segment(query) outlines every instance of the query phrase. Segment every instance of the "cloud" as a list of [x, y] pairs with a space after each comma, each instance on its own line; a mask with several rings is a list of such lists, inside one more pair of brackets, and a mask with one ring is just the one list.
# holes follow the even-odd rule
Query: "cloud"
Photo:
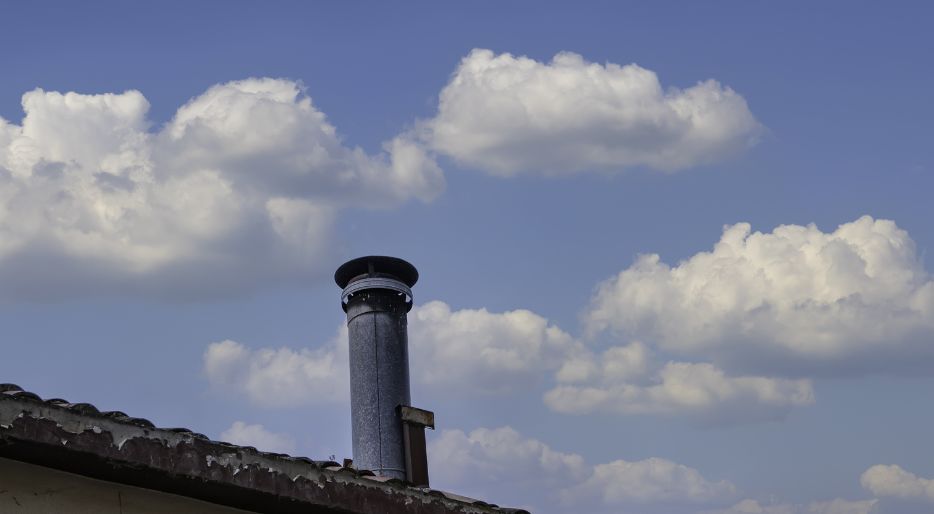
[[871, 467], [863, 473], [860, 479], [861, 485], [879, 498], [894, 498], [900, 500], [912, 500], [924, 502], [930, 504], [934, 504], [934, 480], [919, 477], [896, 465], [876, 465]]
[[437, 116], [420, 124], [420, 133], [429, 146], [438, 152], [497, 176], [509, 176], [524, 172], [558, 175], [595, 169], [616, 170], [636, 166], [672, 171], [720, 160], [751, 145], [761, 130], [742, 96], [710, 79], [686, 89], [663, 88], [654, 72], [635, 65], [591, 64], [575, 53], [561, 52], [548, 63], [477, 48], [464, 58], [440, 94]]
[[701, 252], [672, 267], [660, 261], [659, 255], [643, 255], [631, 266], [599, 286], [584, 317], [589, 334], [606, 332], [649, 339], [668, 352], [684, 355], [704, 355], [727, 368], [793, 374], [851, 371], [890, 371], [934, 356], [934, 281], [924, 269], [911, 237], [893, 222], [865, 216], [825, 234], [815, 226], [782, 225], [770, 233], [753, 232], [746, 222], [726, 227], [721, 238], [710, 252]]
[[[725, 424], [780, 419], [793, 407], [808, 405], [815, 401], [810, 381], [750, 376], [731, 377], [709, 363], [675, 362], [657, 363], [650, 349], [642, 343], [610, 348], [598, 356], [541, 315], [525, 310], [490, 312], [484, 309], [453, 310], [443, 301], [431, 301], [409, 312], [409, 348], [412, 382], [423, 386], [426, 394], [446, 397], [467, 395], [514, 394], [538, 390], [553, 374], [558, 385], [544, 395], [545, 404], [554, 411], [567, 414], [601, 413], [688, 415], [702, 424]], [[314, 349], [265, 348], [253, 349], [231, 340], [209, 344], [203, 358], [203, 372], [214, 389], [243, 395], [252, 403], [270, 408], [347, 401], [348, 370], [347, 327], [341, 326], [329, 343]]]
[[457, 483], [477, 477], [494, 484], [503, 481], [527, 481], [526, 486], [538, 484], [543, 487], [560, 485], [569, 480], [580, 481], [586, 479], [590, 471], [580, 455], [557, 452], [538, 440], [526, 438], [511, 427], [479, 428], [467, 433], [460, 430], [443, 430], [439, 437], [434, 437], [430, 443], [429, 455], [436, 465], [433, 472], [441, 482]]
[[232, 395], [244, 395], [251, 403], [266, 407], [284, 407], [313, 404], [346, 403], [349, 398], [349, 376], [346, 345], [336, 340], [321, 348], [314, 350], [302, 349], [297, 351], [286, 348], [266, 348], [252, 350], [235, 341], [226, 340], [208, 345], [203, 357], [203, 373], [214, 388]]
[[445, 302], [433, 301], [415, 308], [409, 315], [411, 357], [416, 381], [433, 387], [446, 386], [454, 391], [467, 387], [473, 392], [493, 393], [529, 387], [541, 381], [549, 369], [555, 369], [574, 352], [580, 350], [580, 344], [571, 336], [538, 314], [522, 309], [493, 314], [485, 309], [464, 309], [453, 311]]
[[819, 502], [812, 502], [806, 505], [796, 505], [787, 503], [763, 505], [754, 500], [745, 499], [727, 509], [705, 511], [700, 514], [868, 514], [873, 513], [879, 501], [873, 500], [852, 501], [841, 499]]
[[0, 281], [4, 297], [50, 298], [97, 292], [133, 292], [149, 294], [211, 294], [255, 288], [265, 284], [309, 280], [322, 273], [333, 243], [331, 229], [336, 212], [344, 208], [388, 207], [413, 198], [429, 201], [445, 187], [441, 171], [416, 142], [401, 136], [386, 143], [382, 152], [372, 155], [345, 145], [322, 113], [296, 82], [269, 78], [240, 80], [214, 86], [181, 107], [167, 124], [153, 131], [147, 116], [149, 104], [140, 91], [92, 95], [34, 90], [23, 95], [24, 118], [19, 126], [0, 119]]
[[591, 466], [579, 455], [555, 451], [540, 441], [524, 437], [509, 426], [494, 429], [480, 428], [467, 433], [459, 430], [445, 430], [430, 443], [429, 455], [432, 460], [433, 483], [479, 497], [506, 504], [511, 499], [537, 497], [542, 504], [535, 506], [536, 512], [545, 512], [552, 506], [554, 512], [564, 512], [571, 506], [591, 512], [619, 512], [619, 507], [657, 503], [701, 503], [726, 499], [734, 495], [735, 487], [727, 481], [708, 481], [695, 469], [663, 459], [655, 458], [632, 462], [622, 460]]
[[162, 132], [169, 169], [181, 170], [221, 168], [234, 182], [266, 191], [271, 196], [315, 198], [330, 204], [343, 205], [377, 204], [390, 205], [414, 197], [430, 201], [442, 190], [444, 182], [440, 170], [421, 153], [417, 145], [403, 137], [386, 142], [383, 155], [369, 156], [359, 148], [347, 148], [323, 113], [317, 110], [296, 82], [271, 79], [251, 79], [213, 87], [181, 108]]
[[650, 458], [640, 461], [632, 462], [621, 460], [595, 466], [592, 475], [583, 483], [565, 492], [565, 499], [572, 501], [586, 501], [593, 498], [599, 498], [604, 505], [618, 505], [632, 503], [677, 502], [702, 503], [732, 497], [735, 493], [735, 486], [726, 481], [711, 482], [706, 479], [695, 469], [664, 459]]
[[874, 465], [864, 472], [860, 479], [861, 485], [876, 497], [872, 499], [854, 501], [837, 498], [829, 501], [819, 501], [806, 504], [776, 503], [763, 504], [753, 499], [745, 499], [726, 509], [706, 510], [698, 514], [925, 514], [931, 511], [931, 506], [934, 502], [934, 480], [921, 478], [895, 465]]
[[755, 376], [728, 377], [723, 371], [708, 363], [668, 362], [661, 365], [654, 364], [649, 350], [644, 344], [637, 342], [626, 346], [610, 348], [598, 357], [592, 354], [578, 357], [567, 362], [556, 375], [560, 385], [546, 393], [544, 399], [547, 406], [558, 412], [569, 414], [584, 414], [596, 412], [617, 412], [627, 414], [674, 414], [691, 415], [706, 423], [716, 424], [781, 419], [793, 407], [809, 405], [815, 401], [810, 381], [781, 379]]
[[[526, 390], [546, 379], [549, 371], [555, 369], [580, 345], [573, 338], [540, 316], [527, 310], [520, 310], [492, 313], [484, 309], [453, 310], [444, 302], [432, 301], [414, 308], [409, 314], [409, 349], [412, 381], [426, 386], [425, 391], [432, 394], [494, 394]], [[349, 398], [346, 385], [349, 376], [346, 326], [342, 325], [328, 343], [316, 349], [262, 348], [254, 350], [232, 340], [209, 344], [203, 359], [204, 374], [215, 389], [237, 391], [256, 404], [272, 407], [344, 401]]]
[[545, 404], [557, 412], [579, 414], [604, 411], [632, 414], [685, 414], [694, 416], [706, 423], [729, 423], [781, 418], [793, 407], [813, 404], [814, 396], [809, 380], [791, 380], [754, 376], [729, 376], [709, 363], [672, 362], [657, 364], [649, 348], [642, 343], [610, 348], [597, 357], [570, 335], [541, 316], [528, 310], [516, 310], [497, 313], [481, 309], [452, 310], [445, 302], [433, 301], [415, 308], [409, 315], [410, 355], [414, 380], [444, 394], [480, 394], [528, 391], [543, 383], [551, 373], [560, 384], [545, 395]]
[[265, 429], [263, 425], [257, 424], [247, 424], [241, 421], [235, 421], [230, 428], [221, 433], [220, 437], [223, 441], [238, 445], [254, 447], [262, 451], [277, 453], [283, 453], [290, 454], [295, 452], [295, 441], [288, 435], [271, 432]]

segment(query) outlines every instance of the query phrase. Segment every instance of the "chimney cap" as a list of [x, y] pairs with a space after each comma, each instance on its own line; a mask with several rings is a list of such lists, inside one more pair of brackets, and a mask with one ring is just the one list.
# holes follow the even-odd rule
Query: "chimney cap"
[[349, 261], [340, 266], [335, 273], [334, 278], [337, 285], [343, 289], [357, 278], [364, 278], [370, 276], [391, 276], [411, 287], [418, 281], [418, 271], [412, 264], [400, 258], [385, 256], [364, 256]]

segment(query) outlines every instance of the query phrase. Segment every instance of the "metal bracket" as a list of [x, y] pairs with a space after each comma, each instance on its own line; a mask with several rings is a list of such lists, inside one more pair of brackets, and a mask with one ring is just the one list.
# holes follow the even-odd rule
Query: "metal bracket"
[[400, 415], [403, 421], [404, 422], [419, 425], [433, 429], [435, 428], [434, 421], [434, 414], [433, 412], [409, 406], [399, 405]]
[[426, 427], [434, 429], [434, 412], [403, 405], [399, 405], [399, 411], [403, 426], [403, 437], [406, 473], [406, 480], [415, 486], [428, 487], [429, 481], [425, 432]]

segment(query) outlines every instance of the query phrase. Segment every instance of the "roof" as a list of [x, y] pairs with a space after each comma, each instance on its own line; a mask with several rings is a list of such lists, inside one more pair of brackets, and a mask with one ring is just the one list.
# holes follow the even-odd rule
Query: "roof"
[[0, 384], [0, 456], [103, 480], [176, 494], [245, 510], [305, 514], [333, 512], [364, 514], [392, 512], [419, 514], [529, 514], [525, 510], [504, 508], [476, 500], [431, 489], [408, 486], [400, 480], [376, 476], [372, 472], [343, 467], [339, 463], [258, 451], [254, 448], [215, 441], [185, 428], [157, 428], [148, 420], [132, 417], [120, 412], [102, 412], [89, 403], [73, 403], [60, 399], [44, 399], [13, 384]]

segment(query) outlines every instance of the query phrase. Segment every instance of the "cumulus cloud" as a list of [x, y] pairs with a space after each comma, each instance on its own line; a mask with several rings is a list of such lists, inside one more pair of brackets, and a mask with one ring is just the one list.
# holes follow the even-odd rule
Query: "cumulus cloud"
[[634, 462], [619, 460], [594, 466], [586, 464], [582, 456], [555, 451], [540, 441], [525, 437], [509, 426], [494, 429], [480, 428], [467, 433], [457, 430], [444, 431], [430, 443], [429, 456], [435, 462], [433, 476], [434, 482], [502, 503], [513, 495], [517, 498], [538, 497], [543, 504], [535, 507], [537, 512], [547, 512], [549, 506], [563, 505], [554, 512], [564, 512], [571, 504], [577, 509], [587, 508], [587, 512], [618, 512], [622, 506], [644, 506], [651, 503], [694, 504], [728, 499], [735, 494], [735, 487], [727, 481], [708, 481], [695, 469], [663, 459], [653, 458]]
[[267, 407], [284, 407], [308, 404], [322, 404], [348, 402], [349, 397], [349, 376], [346, 345], [336, 340], [317, 350], [302, 349], [297, 351], [287, 348], [263, 348], [254, 350], [234, 341], [226, 340], [208, 345], [203, 357], [203, 372], [213, 387], [229, 394], [243, 395], [254, 404]]
[[685, 89], [662, 86], [656, 74], [635, 64], [626, 65], [590, 63], [575, 53], [558, 53], [548, 64], [508, 53], [496, 55], [491, 50], [476, 49], [464, 58], [440, 94], [437, 116], [420, 124], [421, 135], [430, 147], [463, 163], [503, 177], [525, 172], [565, 174], [594, 169], [616, 170], [639, 165], [669, 172], [722, 159], [753, 144], [761, 129], [741, 95], [711, 79]]
[[229, 428], [220, 434], [221, 440], [237, 445], [254, 447], [261, 451], [290, 454], [295, 452], [295, 441], [290, 436], [269, 431], [261, 424], [247, 424], [241, 421], [235, 421]]
[[662, 262], [658, 255], [644, 255], [618, 275], [600, 284], [584, 317], [590, 334], [608, 332], [649, 339], [671, 353], [712, 356], [717, 362], [732, 369], [768, 369], [788, 373], [806, 373], [847, 368], [877, 371], [893, 370], [893, 363], [906, 363], [934, 355], [934, 280], [924, 269], [911, 237], [893, 222], [866, 216], [825, 233], [815, 226], [782, 225], [769, 233], [753, 232], [746, 222], [726, 227], [721, 238], [710, 252], [701, 252], [672, 267]]
[[146, 116], [150, 105], [139, 91], [92, 95], [34, 90], [23, 95], [24, 118], [19, 126], [0, 119], [0, 280], [4, 296], [54, 297], [73, 292], [118, 291], [160, 293], [182, 289], [204, 293], [249, 288], [263, 283], [302, 280], [320, 274], [332, 243], [331, 226], [337, 210], [350, 207], [390, 206], [411, 198], [430, 200], [444, 188], [443, 174], [420, 145], [402, 135], [386, 143], [375, 156], [345, 145], [325, 116], [296, 82], [274, 79], [248, 79], [214, 86], [181, 107], [167, 124], [154, 130]]
[[[544, 318], [527, 310], [520, 310], [492, 313], [484, 309], [453, 310], [444, 302], [432, 301], [414, 308], [409, 314], [409, 347], [412, 381], [429, 386], [426, 391], [446, 394], [490, 394], [529, 389], [543, 380], [580, 346], [578, 342]], [[218, 389], [242, 392], [254, 403], [271, 407], [347, 400], [348, 375], [347, 332], [345, 326], [341, 326], [332, 340], [317, 349], [262, 348], [254, 350], [234, 341], [211, 343], [204, 354], [203, 367], [206, 378]]]
[[445, 302], [433, 301], [415, 308], [409, 315], [411, 357], [416, 378], [419, 382], [435, 387], [446, 386], [456, 389], [469, 385], [485, 392], [501, 392], [538, 383], [549, 370], [555, 369], [576, 351], [580, 351], [580, 344], [571, 336], [541, 316], [528, 310], [517, 310], [495, 313], [482, 309], [452, 310]]
[[458, 430], [445, 430], [431, 441], [429, 454], [432, 460], [438, 464], [434, 473], [442, 482], [457, 483], [479, 476], [491, 483], [506, 481], [528, 481], [528, 485], [536, 483], [544, 487], [562, 484], [569, 480], [576, 481], [585, 480], [591, 471], [580, 455], [557, 452], [538, 440], [526, 438], [511, 427], [502, 427], [497, 429], [479, 428], [468, 433]]
[[864, 472], [860, 479], [861, 485], [879, 498], [893, 498], [901, 500], [910, 500], [921, 501], [929, 504], [934, 504], [934, 479], [925, 479], [905, 470], [898, 465], [875, 465]]
[[555, 411], [570, 414], [583, 414], [595, 412], [616, 412], [630, 414], [685, 414], [694, 416], [706, 423], [725, 423], [780, 419], [793, 407], [809, 405], [815, 401], [811, 381], [782, 379], [754, 376], [728, 376], [723, 371], [708, 363], [669, 362], [660, 365], [654, 364], [649, 350], [644, 344], [637, 342], [626, 346], [610, 348], [598, 357], [592, 354], [576, 357], [565, 364], [556, 375], [560, 385], [545, 394], [545, 404]]
[[[709, 363], [657, 362], [651, 350], [641, 342], [609, 349], [598, 355], [540, 315], [526, 310], [491, 312], [484, 309], [452, 310], [445, 302], [433, 301], [414, 308], [409, 315], [409, 341], [412, 381], [425, 387], [426, 393], [445, 396], [531, 392], [553, 375], [558, 385], [545, 394], [544, 401], [554, 411], [569, 414], [603, 413], [688, 415], [703, 424], [724, 424], [779, 419], [793, 407], [807, 405], [815, 401], [810, 381], [750, 376], [730, 376]], [[254, 404], [272, 407], [347, 401], [348, 364], [347, 329], [342, 325], [333, 339], [317, 349], [264, 348], [254, 349], [230, 340], [210, 344], [204, 354], [203, 373], [216, 390], [240, 393]]]
[[874, 508], [878, 505], [878, 500], [871, 500], [853, 501], [841, 499], [819, 502], [814, 502], [804, 505], [799, 505], [784, 503], [763, 505], [754, 500], [745, 499], [727, 509], [705, 511], [700, 514], [869, 514], [874, 513]]
[[538, 314], [525, 310], [490, 312], [484, 309], [452, 310], [445, 302], [434, 301], [415, 308], [410, 314], [410, 351], [414, 381], [446, 393], [503, 393], [530, 390], [552, 374], [560, 385], [545, 394], [545, 403], [554, 410], [563, 413], [582, 414], [600, 411], [633, 414], [691, 414], [706, 423], [727, 423], [782, 418], [791, 407], [809, 405], [815, 401], [809, 380], [792, 380], [753, 376], [729, 376], [711, 364], [682, 362], [657, 363], [650, 347], [639, 342], [611, 348], [598, 355], [585, 348], [580, 342]]
[[700, 503], [732, 497], [735, 493], [735, 486], [726, 481], [711, 482], [706, 479], [695, 469], [664, 459], [651, 458], [634, 462], [619, 460], [595, 466], [592, 474], [585, 482], [564, 492], [565, 500], [576, 501], [586, 501], [597, 497], [606, 505], [617, 505], [630, 503], [677, 502]]

